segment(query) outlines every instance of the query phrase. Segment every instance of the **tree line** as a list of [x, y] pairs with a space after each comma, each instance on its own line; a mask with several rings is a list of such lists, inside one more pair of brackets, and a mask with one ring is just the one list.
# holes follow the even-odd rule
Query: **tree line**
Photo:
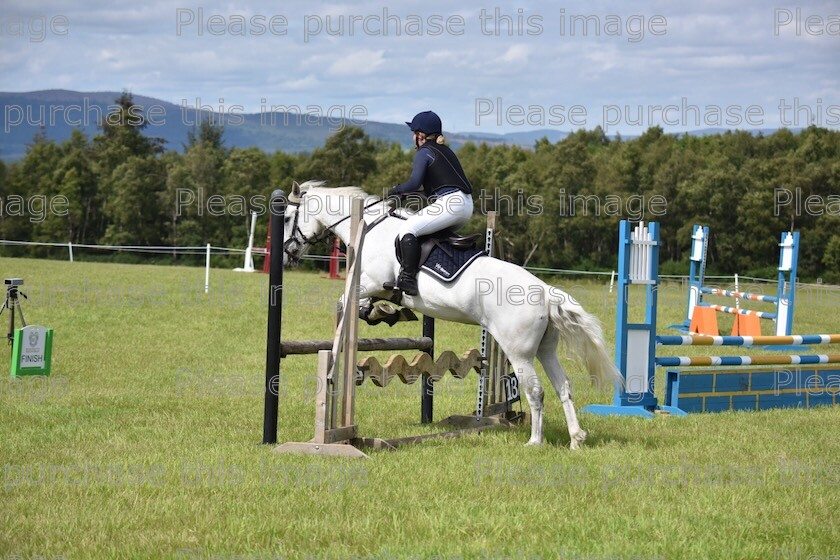
[[[686, 273], [692, 224], [710, 225], [709, 271], [774, 277], [780, 232], [795, 229], [801, 232], [800, 277], [840, 282], [840, 132], [812, 126], [796, 134], [784, 128], [768, 136], [741, 131], [705, 136], [671, 135], [654, 126], [636, 139], [608, 138], [601, 129], [580, 130], [553, 144], [544, 138], [529, 149], [515, 146], [466, 143], [456, 151], [474, 188], [477, 213], [464, 230], [481, 231], [487, 210], [499, 212], [505, 258], [527, 266], [608, 271], [615, 267], [617, 226], [619, 219], [656, 220], [661, 224], [663, 273]], [[409, 176], [413, 154], [396, 144], [371, 139], [360, 128], [344, 127], [331, 136], [324, 146], [306, 154], [266, 153], [256, 148], [226, 148], [223, 129], [205, 120], [189, 136], [182, 150], [168, 149], [163, 140], [143, 135], [146, 123], [129, 93], [124, 93], [93, 139], [78, 131], [61, 144], [36, 134], [22, 160], [0, 166], [0, 235], [2, 239], [83, 244], [176, 246], [245, 246], [251, 210], [261, 211], [256, 236], [258, 246], [267, 234], [266, 202], [274, 188], [288, 189], [294, 180], [322, 179], [333, 185], [358, 185], [379, 196]], [[56, 250], [43, 247], [1, 246], [3, 256], [46, 256]], [[151, 257], [100, 257], [190, 264], [195, 257], [175, 254]], [[237, 266], [240, 256], [222, 264]]]

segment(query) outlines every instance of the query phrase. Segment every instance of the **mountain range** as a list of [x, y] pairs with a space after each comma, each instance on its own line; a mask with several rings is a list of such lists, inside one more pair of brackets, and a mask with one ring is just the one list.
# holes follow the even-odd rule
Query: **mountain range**
[[[149, 124], [143, 134], [165, 139], [167, 148], [181, 151], [187, 142], [188, 134], [201, 120], [208, 119], [224, 127], [224, 142], [229, 147], [256, 147], [269, 153], [279, 150], [290, 153], [310, 152], [323, 145], [328, 136], [345, 125], [359, 126], [372, 138], [400, 144], [411, 149], [411, 139], [404, 124], [377, 122], [359, 118], [351, 112], [349, 116], [318, 115], [302, 111], [246, 113], [236, 106], [218, 108], [202, 105], [197, 108], [188, 104], [180, 105], [141, 95], [133, 95], [135, 103], [141, 106]], [[49, 139], [60, 142], [69, 138], [73, 130], [80, 129], [90, 137], [98, 133], [98, 123], [114, 105], [121, 92], [80, 92], [65, 90], [45, 90], [30, 92], [0, 92], [0, 131], [0, 159], [8, 162], [22, 158], [36, 133], [44, 132]], [[535, 142], [545, 137], [554, 144], [571, 133], [550, 128], [501, 134], [445, 131], [448, 143], [455, 148], [471, 141], [490, 145], [507, 144], [532, 148]], [[725, 129], [705, 129], [685, 133], [695, 135], [720, 134]], [[773, 133], [773, 129], [753, 132]]]

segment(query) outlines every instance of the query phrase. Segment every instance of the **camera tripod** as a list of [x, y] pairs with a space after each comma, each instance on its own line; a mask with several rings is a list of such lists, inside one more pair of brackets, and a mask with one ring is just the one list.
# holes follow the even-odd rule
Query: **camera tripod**
[[6, 298], [3, 305], [0, 309], [0, 314], [7, 309], [9, 310], [9, 328], [7, 336], [10, 345], [13, 343], [15, 326], [15, 314], [16, 310], [20, 315], [20, 319], [23, 327], [26, 327], [25, 319], [18, 295], [22, 296], [27, 299], [26, 294], [19, 290], [19, 284], [11, 283], [7, 279], [6, 283], [7, 285]]

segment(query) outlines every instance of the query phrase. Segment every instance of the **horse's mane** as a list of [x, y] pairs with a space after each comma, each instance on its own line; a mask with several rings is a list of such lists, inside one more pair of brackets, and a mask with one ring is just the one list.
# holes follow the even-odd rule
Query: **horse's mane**
[[303, 183], [301, 183], [299, 187], [302, 193], [308, 192], [313, 189], [323, 189], [341, 196], [345, 196], [349, 198], [360, 198], [374, 200], [380, 200], [380, 197], [368, 193], [360, 187], [356, 186], [331, 187], [327, 186], [327, 182], [322, 180], [310, 180]]
[[[299, 188], [302, 194], [308, 192], [315, 190], [319, 190], [325, 193], [332, 193], [349, 198], [362, 198], [365, 202], [365, 206], [369, 207], [377, 202], [384, 201], [381, 197], [368, 193], [358, 186], [351, 186], [333, 187], [327, 186], [327, 181], [321, 180], [309, 180], [300, 184]], [[386, 199], [385, 204], [391, 214], [405, 218], [412, 214], [405, 208], [399, 208], [393, 209], [391, 202]], [[369, 210], [365, 213], [370, 215], [373, 210]]]

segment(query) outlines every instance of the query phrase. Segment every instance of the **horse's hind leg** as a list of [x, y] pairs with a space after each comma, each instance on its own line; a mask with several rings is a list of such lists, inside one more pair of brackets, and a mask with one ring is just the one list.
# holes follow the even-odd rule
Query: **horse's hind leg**
[[530, 408], [532, 418], [531, 425], [531, 437], [526, 445], [539, 445], [543, 443], [543, 423], [544, 401], [544, 392], [533, 365], [533, 359], [519, 358], [509, 355], [508, 358], [517, 376], [519, 383], [520, 391], [524, 392]]
[[570, 383], [566, 374], [556, 355], [559, 338], [559, 334], [556, 330], [548, 328], [541, 342], [537, 353], [537, 357], [545, 370], [562, 404], [566, 419], [571, 441], [570, 449], [578, 449], [587, 437], [586, 432], [580, 428], [572, 399]]

